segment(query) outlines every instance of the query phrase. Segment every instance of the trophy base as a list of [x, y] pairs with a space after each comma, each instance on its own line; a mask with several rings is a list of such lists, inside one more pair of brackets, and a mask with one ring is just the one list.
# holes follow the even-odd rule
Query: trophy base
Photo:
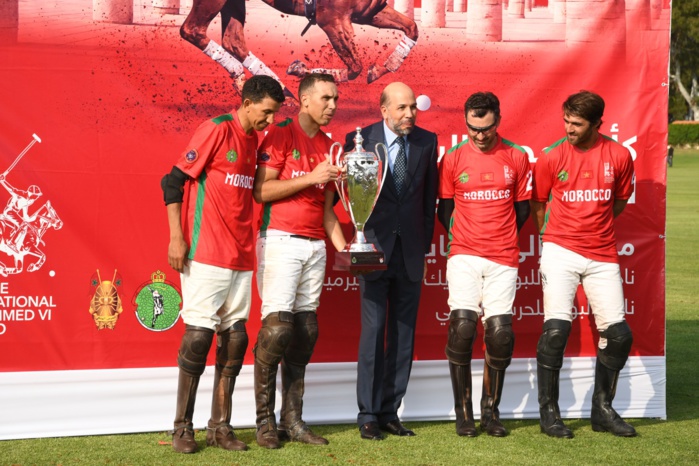
[[333, 269], [339, 271], [362, 272], [386, 270], [387, 268], [383, 251], [350, 251], [344, 250], [335, 252], [335, 259]]

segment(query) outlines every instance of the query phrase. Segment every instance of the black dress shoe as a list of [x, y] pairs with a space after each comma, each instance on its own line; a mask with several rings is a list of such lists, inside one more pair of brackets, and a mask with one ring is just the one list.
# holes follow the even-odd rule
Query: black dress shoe
[[400, 436], [415, 436], [414, 432], [404, 427], [400, 421], [396, 419], [380, 426], [381, 430], [383, 430], [393, 435]]
[[361, 438], [369, 440], [383, 440], [384, 437], [380, 430], [377, 422], [373, 421], [363, 424], [360, 428]]

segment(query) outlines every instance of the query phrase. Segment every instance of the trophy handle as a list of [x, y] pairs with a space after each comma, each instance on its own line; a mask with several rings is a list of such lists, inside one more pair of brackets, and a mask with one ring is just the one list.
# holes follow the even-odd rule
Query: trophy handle
[[[385, 145], [379, 142], [375, 146], [375, 150], [378, 156], [379, 154], [379, 148], [381, 148], [383, 153], [383, 163], [384, 167], [382, 175], [381, 184], [379, 187], [378, 194], [381, 192], [384, 183], [386, 179], [387, 172], [389, 164], [388, 163], [388, 151]], [[378, 195], [377, 193], [377, 199]]]
[[[340, 143], [336, 142], [330, 146], [329, 152], [330, 164], [335, 166], [342, 169], [341, 162], [341, 157], [343, 153], [343, 147]], [[345, 210], [349, 211], [347, 203], [344, 192], [344, 180], [342, 176], [335, 180], [338, 195], [340, 199]]]

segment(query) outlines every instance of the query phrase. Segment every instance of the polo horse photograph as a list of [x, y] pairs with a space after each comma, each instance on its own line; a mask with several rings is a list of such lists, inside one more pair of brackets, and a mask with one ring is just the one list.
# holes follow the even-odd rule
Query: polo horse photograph
[[[382, 65], [372, 62], [367, 72], [367, 82], [371, 83], [388, 73], [397, 71], [417, 41], [418, 31], [416, 22], [395, 10], [384, 0], [260, 0], [284, 14], [307, 17], [308, 23], [301, 35], [315, 24], [322, 29], [339, 57], [347, 67], [339, 69], [329, 68], [309, 68], [303, 61], [295, 60], [288, 68], [286, 73], [300, 78], [313, 71], [331, 74], [338, 83], [356, 79], [364, 69], [356, 47], [353, 24], [370, 26], [383, 29], [402, 30], [403, 36], [393, 51]], [[276, 78], [282, 85], [287, 96], [294, 96], [270, 68], [253, 54], [246, 42], [244, 31], [246, 8], [246, 0], [194, 0], [191, 10], [180, 29], [181, 37], [194, 45], [227, 70], [234, 82], [235, 89], [240, 93], [245, 79], [244, 69], [255, 75], [262, 74]], [[221, 17], [222, 35], [222, 44], [218, 44], [206, 35], [208, 26], [220, 12]]]

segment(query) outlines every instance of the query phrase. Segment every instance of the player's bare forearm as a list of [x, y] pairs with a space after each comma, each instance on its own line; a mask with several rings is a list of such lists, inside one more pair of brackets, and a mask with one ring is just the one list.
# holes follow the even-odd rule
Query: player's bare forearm
[[321, 163], [311, 172], [294, 178], [283, 180], [278, 180], [279, 171], [271, 169], [265, 166], [259, 166], [257, 170], [253, 190], [253, 196], [256, 202], [261, 203], [267, 203], [276, 201], [287, 198], [309, 187], [325, 183], [336, 180], [339, 172], [338, 168], [331, 165], [326, 161]]
[[170, 235], [170, 240], [168, 248], [168, 263], [172, 268], [181, 273], [183, 270], [188, 247], [184, 239], [184, 235], [181, 224], [181, 203], [172, 203], [167, 205], [167, 212]]
[[339, 221], [334, 211], [334, 192], [330, 191], [326, 191], [326, 196], [324, 210], [324, 216], [323, 223], [326, 234], [331, 241], [336, 250], [339, 251], [343, 250], [346, 244], [346, 240]]
[[545, 218], [546, 204], [538, 201], [530, 200], [531, 214], [532, 218], [534, 222], [538, 232], [540, 233], [544, 227]]
[[624, 210], [628, 202], [628, 200], [615, 200], [613, 206], [613, 214], [615, 218], [621, 214]]

